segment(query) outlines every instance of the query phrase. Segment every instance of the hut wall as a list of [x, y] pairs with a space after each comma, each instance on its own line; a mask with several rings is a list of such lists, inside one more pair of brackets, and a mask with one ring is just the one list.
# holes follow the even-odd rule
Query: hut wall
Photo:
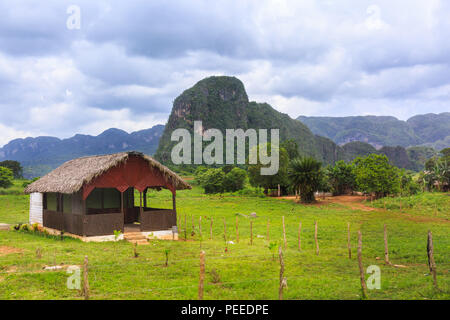
[[41, 193], [34, 193], [30, 194], [30, 215], [29, 220], [30, 224], [38, 223], [39, 224], [43, 224], [43, 194]]
[[83, 193], [79, 192], [72, 195], [72, 214], [76, 215], [80, 215], [84, 214], [84, 207], [83, 203], [82, 194]]

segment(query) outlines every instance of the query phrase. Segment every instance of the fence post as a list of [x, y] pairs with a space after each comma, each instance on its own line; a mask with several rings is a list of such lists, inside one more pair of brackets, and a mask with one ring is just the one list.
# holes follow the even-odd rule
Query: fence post
[[239, 229], [238, 229], [239, 227], [238, 216], [236, 216], [236, 241], [238, 244], [239, 240]]
[[348, 242], [347, 240], [348, 244], [348, 255], [350, 260], [351, 258], [351, 235], [350, 228], [350, 224], [348, 221], [348, 238], [347, 236], [348, 240], [347, 238]]
[[301, 230], [302, 224], [300, 221], [299, 225], [298, 234], [298, 248], [300, 252], [301, 250]]
[[88, 270], [88, 256], [85, 256], [84, 260], [83, 269], [84, 276], [83, 287], [83, 292], [85, 300], [89, 300], [89, 289]]
[[253, 226], [252, 228], [253, 224], [253, 222], [251, 219], [250, 224], [250, 231], [251, 235], [250, 240], [250, 245], [254, 244], [253, 243]]
[[287, 281], [285, 277], [284, 276], [284, 262], [282, 250], [281, 246], [279, 246], [279, 252], [280, 270], [279, 291], [279, 300], [283, 300], [283, 291], [284, 287], [287, 287]]
[[213, 227], [213, 217], [211, 217], [210, 226], [210, 240], [214, 239], [213, 238], [212, 225]]
[[433, 245], [432, 234], [431, 230], [428, 231], [427, 250], [428, 260], [428, 264], [430, 271], [430, 272], [433, 276], [433, 283], [436, 289], [438, 289], [436, 274], [436, 266], [434, 258], [434, 250]]
[[201, 251], [200, 256], [200, 268], [199, 285], [198, 298], [199, 300], [203, 300], [204, 283], [205, 273], [205, 252], [203, 251]]
[[185, 219], [184, 223], [185, 221], [184, 226], [184, 237], [186, 242], [187, 240], [187, 216], [185, 212], [185, 217], [184, 221]]
[[227, 239], [226, 228], [226, 222], [225, 217], [223, 221], [224, 221], [224, 237], [225, 243], [227, 243]]
[[314, 234], [315, 238], [316, 250], [316, 255], [319, 255], [319, 251], [318, 236], [317, 238], [318, 234], [318, 224], [316, 220], [315, 223], [315, 236]]
[[287, 244], [286, 236], [285, 225], [285, 218], [286, 217], [282, 216], [283, 230], [284, 247], [285, 251], [286, 250]]
[[388, 244], [387, 227], [385, 223], [384, 226], [384, 236], [385, 254], [385, 263], [389, 265], [391, 264], [389, 260], [389, 255]]
[[362, 262], [362, 235], [360, 229], [358, 232], [358, 247], [357, 251], [358, 255], [358, 261], [360, 273], [360, 277], [362, 292], [363, 299], [367, 299], [367, 288], [365, 280], [364, 270]]

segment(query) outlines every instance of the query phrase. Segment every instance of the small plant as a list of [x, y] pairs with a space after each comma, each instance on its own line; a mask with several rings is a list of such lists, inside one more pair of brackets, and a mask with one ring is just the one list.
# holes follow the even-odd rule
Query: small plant
[[122, 233], [120, 230], [116, 230], [112, 231], [114, 232], [114, 240], [117, 241], [118, 241], [119, 238]]
[[210, 272], [211, 278], [211, 282], [215, 284], [220, 283], [221, 281], [220, 276], [217, 271], [217, 270], [213, 268]]
[[34, 223], [33, 225], [32, 223], [32, 231], [34, 232], [38, 232], [39, 230], [39, 224], [38, 223]]
[[268, 246], [267, 246], [269, 250], [272, 254], [272, 260], [275, 261], [275, 253], [278, 246], [278, 243], [276, 242], [270, 242]]
[[30, 229], [28, 224], [24, 224], [20, 225], [20, 231], [22, 231], [26, 232], [30, 231]]
[[137, 251], [137, 242], [134, 242], [134, 258], [138, 258], [139, 257], [139, 253]]
[[165, 267], [168, 267], [168, 261], [169, 257], [170, 249], [166, 249], [164, 250], [165, 256]]
[[36, 257], [37, 259], [41, 259], [42, 255], [42, 253], [41, 248], [37, 248], [36, 251]]

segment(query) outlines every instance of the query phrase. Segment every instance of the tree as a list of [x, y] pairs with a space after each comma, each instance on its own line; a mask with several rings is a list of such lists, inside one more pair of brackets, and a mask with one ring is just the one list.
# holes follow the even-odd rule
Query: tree
[[223, 182], [223, 188], [225, 191], [234, 192], [243, 189], [244, 187], [247, 176], [247, 174], [245, 170], [235, 167], [225, 175]]
[[14, 174], [13, 176], [13, 171], [8, 168], [0, 166], [0, 187], [3, 188], [8, 188], [12, 186], [13, 184]]
[[300, 189], [300, 197], [302, 202], [306, 203], [310, 203], [315, 201], [314, 192], [317, 191], [321, 184], [322, 176], [321, 163], [313, 158], [298, 158], [291, 161], [288, 172], [288, 176], [290, 180], [293, 187]]
[[267, 144], [259, 146], [257, 150], [258, 154], [258, 163], [254, 164], [248, 165], [248, 169], [249, 181], [252, 186], [256, 187], [260, 187], [264, 188], [264, 193], [268, 194], [267, 193], [268, 189], [277, 189], [279, 184], [283, 189], [288, 188], [289, 182], [287, 176], [287, 172], [289, 164], [289, 159], [287, 151], [281, 147], [278, 149], [279, 155], [279, 168], [278, 172], [274, 175], [261, 175], [261, 167], [267, 167], [266, 165], [262, 165], [259, 160], [259, 148], [263, 147], [268, 149], [269, 157], [271, 154], [271, 144], [267, 142]]
[[215, 168], [217, 169], [209, 169], [200, 174], [199, 179], [200, 185], [205, 189], [205, 193], [209, 194], [216, 193], [222, 193], [224, 190], [223, 184], [225, 176], [225, 173], [219, 168]]
[[4, 167], [10, 169], [13, 173], [13, 175], [15, 179], [19, 179], [22, 178], [23, 174], [23, 169], [20, 163], [16, 161], [10, 160], [6, 160], [1, 162], [0, 163], [0, 167]]
[[400, 176], [399, 169], [391, 165], [388, 158], [385, 155], [371, 154], [365, 157], [357, 157], [353, 162], [357, 185], [360, 190], [367, 193], [375, 193], [376, 197], [379, 198], [389, 194], [398, 193], [400, 190]]
[[354, 168], [352, 164], [348, 164], [341, 160], [335, 163], [334, 167], [328, 167], [327, 172], [326, 172], [334, 195], [341, 195], [346, 193], [350, 191], [353, 191], [356, 185], [356, 180], [354, 172]]
[[298, 149], [298, 145], [296, 141], [292, 139], [288, 139], [288, 140], [283, 141], [280, 146], [286, 150], [289, 158], [291, 160], [298, 158], [300, 155]]

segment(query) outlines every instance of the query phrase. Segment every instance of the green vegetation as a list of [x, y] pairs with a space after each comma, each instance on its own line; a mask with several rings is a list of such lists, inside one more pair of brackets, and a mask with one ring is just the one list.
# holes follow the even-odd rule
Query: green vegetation
[[399, 169], [389, 164], [387, 156], [372, 154], [364, 158], [358, 157], [353, 161], [355, 178], [359, 190], [368, 193], [375, 193], [377, 199], [378, 198], [391, 194], [397, 194], [400, 190], [400, 174]]
[[228, 167], [218, 168], [214, 168], [208, 169], [204, 167], [198, 167], [195, 173], [195, 182], [199, 185], [204, 188], [206, 194], [210, 194], [228, 192], [235, 192], [244, 189], [247, 178], [247, 174], [245, 170], [236, 167], [227, 172]]
[[294, 189], [298, 189], [300, 192], [301, 201], [304, 203], [310, 203], [315, 201], [314, 193], [319, 189], [322, 178], [321, 163], [313, 158], [299, 158], [291, 161], [289, 169], [288, 174], [289, 179], [293, 188]]
[[348, 164], [343, 161], [339, 161], [333, 166], [329, 166], [326, 171], [326, 176], [331, 187], [333, 195], [341, 195], [352, 191], [356, 189], [356, 178], [354, 170], [354, 166], [352, 164]]
[[10, 169], [5, 167], [1, 167], [0, 165], [0, 188], [4, 188], [6, 189], [12, 186], [13, 184], [14, 177], [13, 175], [13, 171]]
[[[373, 211], [362, 210], [339, 204], [312, 206], [298, 204], [293, 201], [228, 194], [218, 195], [205, 195], [200, 187], [177, 192], [177, 202], [180, 237], [184, 239], [184, 215], [188, 220], [187, 236], [189, 241], [150, 241], [150, 245], [137, 247], [139, 254], [135, 259], [132, 243], [124, 241], [101, 243], [84, 243], [75, 239], [46, 236], [28, 232], [0, 231], [0, 299], [83, 299], [79, 291], [67, 289], [66, 284], [69, 275], [65, 269], [53, 271], [42, 270], [44, 266], [56, 266], [81, 265], [86, 254], [89, 258], [90, 299], [196, 299], [198, 290], [199, 256], [200, 250], [206, 251], [205, 299], [278, 299], [279, 265], [276, 250], [282, 243], [282, 215], [285, 219], [288, 247], [284, 252], [285, 266], [288, 288], [284, 293], [285, 299], [361, 299], [358, 264], [355, 258], [347, 259], [347, 222], [351, 223], [351, 243], [354, 251], [357, 243], [357, 230], [361, 229], [363, 236], [363, 266], [378, 265], [381, 269], [381, 290], [368, 290], [369, 299], [449, 299], [450, 277], [448, 273], [450, 248], [449, 229], [450, 198], [445, 194], [429, 193], [403, 198], [402, 212], [395, 205], [398, 199], [384, 199], [392, 202], [390, 210], [377, 209]], [[0, 222], [26, 222], [28, 218], [28, 195], [0, 196]], [[426, 238], [428, 230], [432, 230], [438, 282], [441, 291], [434, 290], [427, 264]], [[171, 207], [170, 191], [149, 192], [150, 202], [157, 207]], [[382, 258], [384, 253], [383, 224], [388, 225], [390, 258], [393, 263], [406, 266], [402, 268], [384, 265]], [[257, 218], [253, 219], [253, 245], [250, 247], [250, 218], [238, 215], [240, 240], [236, 240], [234, 225], [237, 213], [247, 214], [257, 212]], [[314, 223], [317, 219], [320, 254], [316, 256], [314, 248]], [[298, 223], [302, 221], [302, 251], [298, 250]], [[235, 243], [228, 244], [225, 252], [223, 219], [227, 224], [227, 239]], [[202, 240], [200, 249], [198, 222], [202, 215]], [[209, 240], [209, 226], [213, 217], [213, 240]], [[267, 223], [270, 219], [270, 239], [266, 240]], [[375, 208], [382, 208], [382, 199], [372, 203]], [[9, 211], [5, 211], [5, 200], [10, 200]], [[406, 199], [411, 199], [412, 208], [406, 206]], [[192, 224], [194, 220], [195, 235], [191, 236]], [[438, 215], [434, 213], [435, 203], [438, 207]], [[167, 251], [170, 259], [166, 267]]]
[[23, 170], [23, 169], [20, 163], [16, 161], [9, 160], [5, 160], [0, 162], [0, 167], [4, 167], [9, 169], [12, 171], [14, 178], [14, 179], [18, 179], [22, 178]]

